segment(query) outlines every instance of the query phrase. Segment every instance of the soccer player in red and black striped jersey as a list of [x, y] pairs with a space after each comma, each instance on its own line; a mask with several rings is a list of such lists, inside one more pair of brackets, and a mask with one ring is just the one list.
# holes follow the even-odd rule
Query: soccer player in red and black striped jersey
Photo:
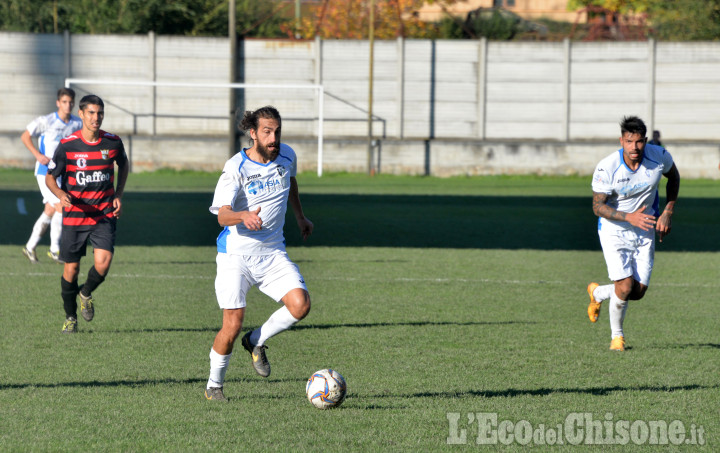
[[[96, 95], [87, 95], [81, 99], [78, 112], [83, 124], [82, 128], [62, 140], [55, 153], [46, 178], [47, 186], [59, 199], [63, 207], [63, 225], [60, 248], [60, 258], [65, 262], [61, 285], [61, 291], [66, 317], [62, 332], [77, 333], [77, 297], [79, 294], [81, 314], [87, 322], [94, 318], [94, 306], [92, 293], [104, 280], [109, 270], [114, 250], [116, 223], [121, 214], [121, 200], [129, 170], [128, 161], [121, 138], [100, 129], [104, 116], [104, 102]], [[90, 269], [85, 283], [78, 287], [80, 257], [85, 256], [88, 239], [94, 250], [94, 264]], [[57, 185], [56, 177], [62, 178], [62, 188]], [[115, 185], [115, 163], [118, 167], [118, 177]]]

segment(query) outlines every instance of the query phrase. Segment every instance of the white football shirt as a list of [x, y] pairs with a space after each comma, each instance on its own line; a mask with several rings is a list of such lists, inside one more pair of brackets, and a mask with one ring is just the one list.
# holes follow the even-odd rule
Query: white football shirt
[[[661, 146], [646, 144], [644, 149], [643, 160], [636, 171], [632, 171], [624, 162], [622, 149], [601, 160], [594, 172], [592, 184], [592, 191], [609, 195], [607, 204], [619, 211], [629, 213], [634, 212], [644, 205], [648, 205], [647, 213], [657, 217], [659, 213], [659, 200], [658, 187], [664, 173], [668, 172], [673, 166], [672, 156]], [[624, 230], [633, 228], [629, 222], [611, 220], [599, 217], [598, 230]]]
[[226, 227], [217, 238], [217, 251], [223, 253], [245, 255], [262, 255], [285, 250], [285, 241], [283, 231], [290, 187], [290, 178], [296, 176], [297, 166], [295, 150], [285, 144], [281, 144], [279, 154], [274, 161], [263, 164], [251, 160], [244, 149], [227, 161], [216, 187], [210, 212], [217, 215], [222, 206], [230, 205], [233, 211], [253, 211], [260, 207], [259, 215], [263, 222], [262, 227], [258, 232], [249, 230], [242, 224]]
[[[55, 111], [54, 113], [38, 117], [28, 124], [26, 128], [29, 133], [32, 137], [39, 137], [38, 142], [38, 150], [44, 155], [52, 160], [55, 150], [59, 144], [61, 139], [66, 137], [75, 131], [82, 128], [82, 122], [80, 118], [72, 114], [67, 123], [62, 120]], [[36, 162], [35, 171], [35, 175], [47, 175], [48, 166]]]

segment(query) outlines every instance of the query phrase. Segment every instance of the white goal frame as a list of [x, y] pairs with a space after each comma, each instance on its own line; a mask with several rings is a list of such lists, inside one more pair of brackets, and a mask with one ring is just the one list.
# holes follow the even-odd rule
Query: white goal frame
[[317, 92], [318, 115], [317, 116], [317, 135], [318, 139], [317, 150], [317, 171], [318, 177], [322, 177], [323, 147], [324, 95], [324, 89], [323, 85], [306, 84], [259, 84], [237, 83], [202, 83], [180, 82], [136, 81], [122, 81], [102, 79], [65, 78], [65, 87], [69, 89], [73, 83], [77, 85], [84, 84], [103, 85], [126, 86], [169, 87], [212, 88], [225, 89], [248, 88], [254, 88], [311, 89]]

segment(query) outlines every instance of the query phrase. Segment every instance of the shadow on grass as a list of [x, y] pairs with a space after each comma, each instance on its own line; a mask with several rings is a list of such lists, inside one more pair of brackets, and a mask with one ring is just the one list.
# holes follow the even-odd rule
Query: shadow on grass
[[[409, 394], [398, 394], [388, 393], [368, 395], [358, 394], [352, 396], [357, 399], [370, 398], [432, 398], [453, 399], [469, 397], [498, 398], [503, 398], [523, 396], [547, 396], [553, 394], [580, 394], [598, 396], [606, 396], [612, 393], [629, 391], [636, 392], [660, 392], [664, 393], [682, 391], [705, 390], [715, 390], [720, 389], [720, 385], [702, 385], [693, 384], [680, 386], [622, 386], [583, 388], [561, 388], [519, 389], [510, 388], [503, 390], [472, 390], [461, 392], [425, 392]], [[135, 387], [161, 385], [192, 385], [205, 384], [208, 380], [203, 378], [183, 379], [153, 379], [102, 381], [95, 380], [48, 383], [0, 383], [0, 390], [35, 388], [112, 387]], [[247, 382], [255, 380], [260, 380], [270, 382], [305, 382], [303, 378], [279, 379], [268, 379], [262, 378], [248, 379], [232, 378], [226, 382]], [[262, 395], [262, 399], [273, 398], [295, 398], [295, 395], [289, 396], [278, 395], [272, 396]]]
[[669, 392], [699, 390], [715, 390], [720, 389], [720, 384], [716, 385], [704, 385], [690, 384], [692, 385], [674, 386], [630, 386], [626, 387], [620, 386], [585, 388], [561, 388], [519, 389], [510, 388], [503, 390], [471, 390], [463, 392], [427, 392], [399, 395], [371, 395], [373, 398], [378, 397], [389, 397], [412, 398], [428, 397], [435, 398], [459, 398], [468, 397], [501, 398], [523, 396], [545, 396], [553, 394], [583, 394], [597, 396], [604, 396], [616, 392], [632, 391], [651, 392], [660, 392], [664, 393]]
[[658, 346], [649, 347], [648, 349], [704, 349], [709, 348], [720, 349], [720, 344], [714, 343], [693, 343], [689, 344], [669, 344]]
[[[285, 234], [288, 245], [347, 247], [408, 247], [567, 250], [601, 250], [596, 231], [597, 219], [592, 213], [590, 196], [568, 197], [526, 196], [464, 196], [303, 194], [302, 199], [305, 214], [315, 223], [315, 231], [309, 240], [301, 241], [291, 208], [288, 209]], [[206, 246], [212, 248], [221, 229], [215, 216], [207, 211], [212, 199], [212, 193], [130, 192], [123, 199], [123, 216], [118, 224], [117, 245], [168, 246]], [[673, 232], [668, 240], [657, 246], [658, 251], [720, 251], [720, 199], [682, 198], [673, 223]], [[19, 245], [24, 244], [41, 209], [38, 192], [0, 190], [0, 206], [7, 215], [8, 221], [0, 223], [0, 236], [2, 243]], [[28, 215], [19, 215], [17, 205], [18, 198], [26, 199]]]
[[[592, 214], [590, 197], [501, 196], [354, 195], [305, 194], [302, 198], [305, 214], [315, 223], [315, 231], [309, 240], [303, 242], [298, 231], [291, 208], [289, 208], [285, 231], [288, 245], [347, 247], [418, 247], [565, 250], [601, 250], [597, 234], [597, 218]], [[213, 246], [221, 230], [216, 217], [207, 210], [213, 200], [211, 193], [144, 192], [127, 194], [123, 199], [123, 216], [118, 224], [117, 245]], [[682, 198], [682, 209], [678, 209], [673, 222], [673, 234], [664, 242], [658, 245], [658, 250], [689, 251], [720, 251], [720, 199]], [[0, 190], [0, 208], [8, 215], [8, 221], [0, 223], [0, 239], [5, 244], [24, 244], [41, 209], [38, 192]], [[24, 198], [28, 213], [24, 215], [19, 214], [16, 201]]]
[[357, 323], [335, 324], [303, 324], [295, 326], [292, 330], [319, 329], [350, 328], [392, 327], [399, 326], [412, 326], [416, 327], [439, 326], [477, 326], [500, 325], [527, 324], [536, 324], [536, 322], [514, 321], [480, 322], [445, 322], [424, 321], [420, 322], [401, 322]]
[[[291, 331], [305, 330], [347, 328], [363, 328], [386, 327], [409, 326], [417, 327], [438, 326], [475, 326], [527, 324], [536, 324], [536, 322], [528, 321], [508, 321], [486, 322], [448, 322], [420, 321], [414, 322], [394, 322], [360, 323], [326, 324], [302, 324], [294, 326]], [[109, 333], [149, 333], [172, 332], [217, 332], [221, 326], [219, 325], [211, 327], [189, 328], [175, 328], [171, 327], [167, 328], [131, 329], [119, 329], [103, 331]], [[253, 330], [260, 326], [247, 325], [242, 327], [244, 331]]]
[[[203, 388], [207, 382], [207, 378], [177, 379], [168, 378], [164, 379], [121, 380], [107, 381], [100, 381], [96, 380], [88, 381], [79, 381], [48, 383], [0, 383], [0, 390], [13, 389], [40, 388], [65, 388], [80, 387], [84, 388], [91, 387], [135, 387], [161, 385], [191, 385], [202, 384]], [[236, 382], [265, 381], [277, 383], [286, 382], [305, 382], [307, 379], [299, 378], [286, 379], [264, 378], [258, 377], [254, 379], [245, 379], [237, 378], [227, 379], [226, 382]], [[274, 398], [265, 395], [261, 398]]]

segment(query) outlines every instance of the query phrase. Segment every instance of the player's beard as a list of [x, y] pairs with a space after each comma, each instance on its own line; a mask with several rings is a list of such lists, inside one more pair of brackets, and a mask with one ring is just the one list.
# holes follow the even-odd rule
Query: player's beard
[[265, 160], [270, 161], [274, 161], [277, 156], [278, 156], [279, 152], [279, 143], [271, 143], [267, 146], [275, 146], [274, 150], [271, 150], [267, 147], [263, 145], [258, 141], [256, 144], [256, 150]]

